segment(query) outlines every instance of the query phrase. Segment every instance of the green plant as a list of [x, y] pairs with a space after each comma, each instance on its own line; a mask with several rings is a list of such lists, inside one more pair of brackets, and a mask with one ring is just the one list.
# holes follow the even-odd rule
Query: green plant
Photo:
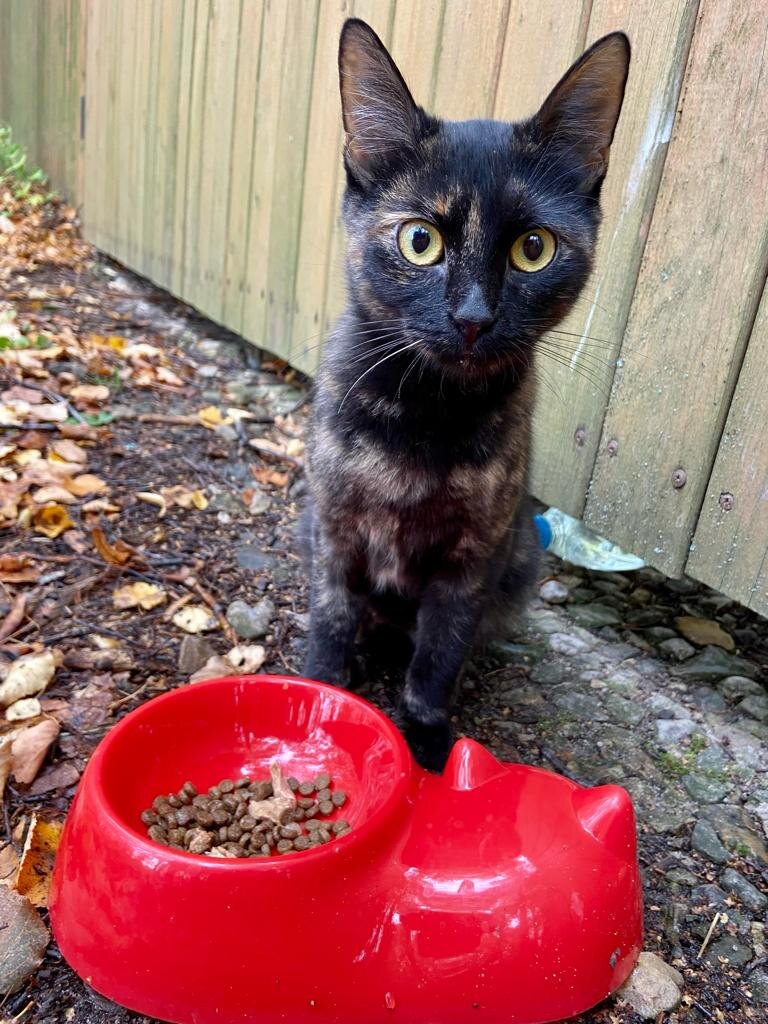
[[16, 200], [25, 200], [33, 205], [40, 205], [49, 199], [53, 194], [34, 190], [35, 186], [45, 186], [48, 180], [42, 169], [28, 165], [26, 150], [13, 139], [11, 126], [0, 123], [0, 183], [9, 184]]

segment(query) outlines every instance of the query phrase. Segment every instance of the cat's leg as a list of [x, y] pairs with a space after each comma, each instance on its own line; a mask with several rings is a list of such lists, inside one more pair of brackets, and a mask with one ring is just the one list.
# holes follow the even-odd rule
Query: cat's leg
[[435, 771], [443, 768], [452, 743], [453, 735], [449, 713], [457, 682], [465, 661], [471, 650], [483, 607], [482, 587], [441, 580], [430, 584], [425, 593], [418, 613], [414, 654], [409, 666], [401, 702], [401, 710], [405, 719], [405, 734], [414, 755], [422, 766]]
[[352, 648], [364, 608], [364, 598], [351, 590], [349, 584], [351, 576], [347, 561], [321, 540], [313, 544], [310, 581], [310, 622], [308, 651], [304, 665], [304, 675], [309, 678], [342, 686], [349, 685]]

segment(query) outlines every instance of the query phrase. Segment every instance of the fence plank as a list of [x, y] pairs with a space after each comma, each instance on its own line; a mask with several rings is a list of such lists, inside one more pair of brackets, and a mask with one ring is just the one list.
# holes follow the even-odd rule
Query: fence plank
[[655, 0], [641, 5], [625, 0], [596, 0], [592, 7], [587, 43], [617, 28], [626, 30], [632, 42], [633, 56], [624, 106], [611, 152], [611, 165], [601, 196], [604, 218], [594, 272], [575, 308], [560, 328], [563, 333], [551, 336], [552, 355], [539, 354], [537, 363], [543, 384], [539, 391], [534, 428], [534, 456], [531, 489], [540, 499], [580, 517], [597, 452], [605, 410], [667, 150], [698, 0]]
[[[685, 99], [666, 166], [623, 349], [621, 366], [606, 421], [587, 506], [588, 521], [666, 572], [677, 575], [683, 567], [763, 283], [768, 255], [768, 149], [764, 143], [768, 109], [766, 37], [768, 30], [768, 12], [763, 5], [744, 5], [735, 0], [723, 0], [703, 7], [685, 81]], [[613, 459], [605, 449], [609, 440], [616, 440], [619, 450]]]
[[444, 118], [457, 119], [488, 117], [492, 115], [511, 0], [485, 0], [484, 4], [447, 3], [442, 27], [440, 57], [434, 96], [435, 113]]
[[731, 596], [764, 615], [768, 615], [768, 446], [764, 442], [768, 417], [768, 292], [766, 287], [752, 333], [699, 519], [686, 569], [690, 575]]
[[174, 212], [171, 234], [172, 244], [169, 248], [172, 253], [169, 276], [173, 292], [180, 295], [183, 286], [186, 252], [186, 212], [189, 194], [187, 174], [190, 161], [189, 155], [192, 90], [197, 19], [196, 4], [189, 0], [181, 6], [182, 25], [181, 32], [181, 51], [178, 98], [178, 128], [176, 140], [173, 208]]

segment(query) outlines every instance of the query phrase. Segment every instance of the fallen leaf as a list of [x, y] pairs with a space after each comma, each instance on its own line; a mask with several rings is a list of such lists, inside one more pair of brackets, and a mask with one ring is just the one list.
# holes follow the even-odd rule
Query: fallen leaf
[[90, 404], [99, 404], [107, 400], [110, 396], [110, 389], [105, 385], [80, 384], [73, 387], [68, 395], [75, 400], [79, 407]]
[[15, 599], [8, 613], [0, 624], [0, 641], [4, 640], [13, 634], [23, 621], [26, 611], [27, 594], [20, 593]]
[[8, 733], [0, 737], [0, 800], [2, 800], [6, 783], [10, 774], [12, 762], [12, 751], [13, 733]]
[[290, 475], [273, 470], [266, 466], [257, 466], [251, 465], [251, 472], [258, 483], [263, 485], [268, 484], [281, 488], [286, 488], [290, 481]]
[[165, 500], [162, 495], [155, 492], [146, 491], [136, 492], [136, 498], [143, 502], [158, 506], [160, 510], [157, 517], [164, 518], [167, 509]]
[[211, 611], [205, 605], [187, 605], [179, 610], [173, 617], [172, 622], [177, 626], [187, 632], [194, 634], [211, 630], [216, 628], [218, 623]]
[[198, 418], [201, 424], [209, 429], [213, 430], [222, 425], [227, 425], [232, 423], [231, 417], [225, 417], [217, 407], [210, 405], [198, 411]]
[[104, 493], [109, 491], [109, 486], [104, 480], [97, 476], [92, 474], [80, 474], [69, 480], [66, 485], [69, 491], [77, 497], [84, 497], [87, 495]]
[[264, 647], [257, 645], [237, 645], [224, 656], [214, 655], [199, 669], [190, 676], [190, 683], [200, 682], [209, 679], [237, 675], [253, 674], [259, 670], [264, 663], [266, 655]]
[[34, 412], [34, 418], [39, 421], [44, 422], [62, 422], [68, 418], [69, 414], [68, 406], [66, 401], [59, 401], [61, 402], [36, 406]]
[[80, 777], [80, 773], [72, 762], [66, 761], [46, 769], [31, 785], [27, 795], [36, 796], [56, 790], [67, 788], [76, 784]]
[[0, 460], [6, 457], [10, 454], [17, 451], [17, 446], [14, 444], [2, 444], [0, 447]]
[[35, 697], [28, 697], [16, 701], [6, 709], [5, 717], [8, 722], [19, 721], [41, 716], [42, 711], [40, 701]]
[[71, 463], [77, 463], [83, 465], [87, 464], [88, 458], [86, 451], [72, 440], [68, 439], [60, 439], [53, 442], [50, 446], [50, 450], [64, 461]]
[[6, 886], [0, 886], [0, 988], [6, 996], [19, 990], [42, 962], [49, 939], [49, 934], [38, 913], [27, 899]]
[[36, 511], [33, 517], [33, 523], [35, 532], [43, 534], [54, 540], [61, 534], [75, 525], [68, 515], [67, 511], [61, 505], [53, 504]]
[[7, 555], [0, 555], [0, 582], [17, 584], [22, 583], [35, 582], [41, 574], [41, 568], [32, 564], [27, 556]]
[[157, 380], [169, 386], [177, 387], [181, 387], [184, 385], [184, 381], [176, 374], [167, 367], [159, 366], [155, 368], [155, 373]]
[[76, 498], [70, 491], [63, 487], [58, 485], [50, 485], [41, 488], [31, 495], [32, 498], [35, 503], [41, 505], [51, 502], [62, 504], [75, 504]]
[[136, 607], [146, 610], [150, 610], [165, 602], [167, 594], [159, 585], [138, 581], [119, 588], [113, 592], [113, 606], [120, 611]]
[[134, 667], [134, 661], [129, 651], [121, 648], [112, 648], [95, 650], [87, 649], [71, 650], [64, 656], [63, 663], [65, 667], [80, 671], [112, 672], [129, 670]]
[[82, 511], [89, 514], [98, 513], [112, 514], [120, 512], [120, 507], [109, 500], [104, 498], [97, 498], [84, 503], [81, 507]]
[[114, 545], [110, 544], [100, 527], [96, 527], [91, 530], [91, 535], [95, 546], [100, 556], [107, 562], [113, 564], [122, 566], [129, 562], [135, 550], [118, 538]]
[[183, 485], [175, 485], [171, 487], [162, 488], [160, 493], [168, 506], [176, 505], [185, 509], [194, 507], [200, 510], [205, 510], [208, 506], [208, 501], [203, 490], [199, 489], [195, 490], [189, 490]]
[[13, 734], [11, 771], [17, 781], [22, 784], [27, 784], [32, 782], [37, 774], [49, 748], [59, 734], [59, 723], [53, 719], [45, 719], [37, 724], [18, 730]]
[[35, 815], [28, 831], [14, 887], [18, 893], [26, 897], [34, 907], [47, 907], [53, 867], [57, 850], [60, 842], [64, 823], [53, 821], [43, 821]]
[[10, 665], [0, 686], [0, 704], [7, 707], [21, 699], [39, 694], [45, 689], [55, 673], [56, 665], [52, 651], [46, 650], [39, 653], [25, 655]]
[[18, 870], [19, 862], [19, 858], [13, 845], [8, 841], [0, 849], [0, 884], [5, 885], [10, 885]]

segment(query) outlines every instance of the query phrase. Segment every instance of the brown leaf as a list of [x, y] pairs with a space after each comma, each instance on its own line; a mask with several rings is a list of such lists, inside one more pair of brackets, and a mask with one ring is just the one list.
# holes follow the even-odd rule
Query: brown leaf
[[59, 485], [50, 485], [41, 488], [31, 495], [33, 500], [36, 504], [43, 505], [51, 502], [61, 504], [74, 504], [77, 498], [67, 489]]
[[36, 406], [34, 413], [34, 418], [39, 421], [46, 422], [62, 422], [68, 418], [69, 414], [68, 406], [66, 401], [61, 401], [56, 403]]
[[109, 543], [100, 527], [96, 527], [91, 530], [91, 535], [95, 546], [100, 556], [107, 562], [113, 564], [122, 566], [129, 562], [134, 553], [134, 549], [129, 546], [119, 538], [114, 545]]
[[80, 671], [89, 671], [108, 672], [129, 670], [134, 667], [134, 661], [129, 651], [118, 648], [99, 650], [85, 649], [69, 651], [64, 657], [63, 663], [65, 667]]
[[11, 772], [12, 760], [12, 751], [13, 733], [6, 733], [0, 737], [0, 800], [2, 800], [6, 783]]
[[27, 597], [26, 594], [19, 594], [15, 599], [13, 605], [3, 621], [0, 625], [0, 641], [4, 640], [8, 637], [12, 635], [23, 621], [25, 613]]
[[56, 790], [68, 788], [75, 785], [80, 777], [80, 773], [71, 761], [65, 761], [47, 769], [33, 782], [28, 791], [29, 796], [38, 796]]
[[67, 487], [70, 492], [78, 497], [85, 497], [85, 495], [106, 493], [110, 490], [109, 485], [101, 478], [93, 474], [80, 474], [71, 479], [67, 483]]
[[160, 586], [138, 581], [119, 588], [113, 592], [113, 605], [118, 611], [138, 607], [144, 610], [149, 610], [163, 603], [167, 598], [167, 594]]
[[87, 452], [72, 440], [66, 439], [60, 439], [53, 442], [50, 446], [50, 450], [60, 457], [63, 461], [85, 465], [88, 460]]
[[11, 771], [17, 781], [22, 784], [27, 784], [32, 782], [36, 776], [48, 750], [59, 734], [59, 723], [52, 719], [45, 719], [39, 723], [19, 730], [13, 734]]
[[53, 504], [38, 510], [33, 517], [33, 524], [35, 532], [41, 533], [53, 539], [75, 525], [69, 517], [67, 511], [60, 505]]
[[217, 619], [209, 609], [202, 605], [188, 605], [178, 610], [172, 619], [173, 623], [188, 633], [194, 634], [211, 630], [216, 628], [218, 624]]
[[290, 481], [289, 474], [276, 471], [264, 466], [259, 466], [251, 465], [251, 472], [257, 482], [263, 485], [267, 484], [281, 488], [286, 488]]
[[266, 656], [264, 647], [260, 645], [237, 645], [224, 656], [214, 655], [199, 669], [190, 676], [190, 684], [208, 679], [237, 675], [243, 675], [255, 673], [263, 666]]
[[19, 700], [39, 694], [45, 689], [53, 677], [56, 669], [56, 662], [52, 650], [45, 650], [39, 653], [30, 654], [16, 660], [8, 669], [0, 686], [0, 705], [7, 707]]
[[63, 823], [52, 821], [44, 821], [34, 816], [25, 843], [15, 884], [16, 891], [27, 898], [34, 907], [47, 907], [53, 867], [63, 828]]
[[107, 400], [110, 396], [110, 389], [105, 385], [80, 384], [73, 387], [69, 393], [70, 397], [77, 403], [78, 407], [82, 407], [89, 404], [99, 404]]
[[30, 405], [34, 405], [41, 404], [44, 400], [43, 394], [39, 391], [19, 385], [15, 385], [0, 393], [0, 400], [5, 402], [16, 401], [25, 402]]
[[27, 899], [6, 886], [0, 886], [0, 962], [2, 966], [3, 990], [6, 995], [17, 992], [42, 962], [49, 939], [49, 934], [38, 913]]

